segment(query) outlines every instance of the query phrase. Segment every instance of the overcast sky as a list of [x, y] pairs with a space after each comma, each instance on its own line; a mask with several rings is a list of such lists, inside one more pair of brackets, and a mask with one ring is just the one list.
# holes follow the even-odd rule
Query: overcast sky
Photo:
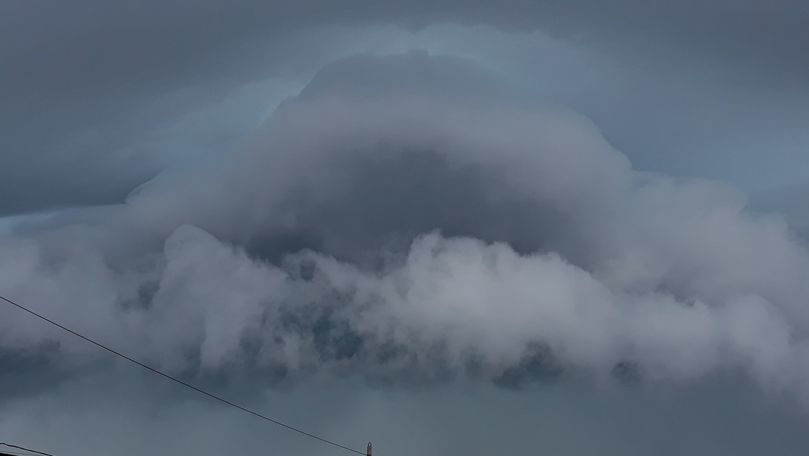
[[[806, 454], [809, 401], [809, 111], [809, 3], [800, 0], [572, 1], [180, 1], [140, 2], [11, 0], [0, 3], [0, 293], [145, 361], [266, 413], [358, 448], [374, 439], [378, 455], [528, 453], [630, 455]], [[262, 452], [340, 453], [151, 378], [11, 308], [0, 308], [0, 439], [61, 455]]]

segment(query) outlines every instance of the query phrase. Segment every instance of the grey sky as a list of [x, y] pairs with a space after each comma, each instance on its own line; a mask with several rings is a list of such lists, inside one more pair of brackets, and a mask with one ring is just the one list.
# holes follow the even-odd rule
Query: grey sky
[[[804, 428], [809, 402], [809, 213], [804, 203], [809, 183], [809, 65], [803, 55], [808, 40], [809, 6], [799, 1], [570, 2], [363, 2], [139, 2], [123, 5], [98, 0], [76, 2], [10, 1], [0, 7], [0, 292], [145, 361], [318, 432], [360, 446], [371, 437], [386, 455], [435, 452], [474, 455], [498, 451], [628, 455], [647, 454], [804, 454], [809, 445]], [[294, 451], [331, 455], [324, 449], [213, 406], [118, 364], [86, 345], [9, 309], [0, 309], [0, 441], [19, 441], [57, 454]], [[100, 435], [76, 440], [89, 427]]]
[[[806, 82], [808, 71], [802, 52], [808, 37], [804, 25], [809, 18], [805, 1], [619, 2], [607, 3], [582, 0], [571, 2], [516, 2], [495, 6], [482, 2], [340, 2], [239, 2], [225, 6], [216, 2], [145, 2], [124, 6], [88, 1], [55, 4], [41, 1], [4, 1], [0, 44], [2, 109], [2, 194], [15, 196], [0, 202], [0, 213], [25, 212], [54, 206], [119, 201], [127, 191], [175, 159], [175, 149], [226, 149], [249, 129], [206, 123], [200, 129], [217, 131], [220, 141], [202, 145], [185, 138], [198, 134], [198, 129], [178, 128], [167, 138], [148, 141], [155, 128], [164, 130], [189, 113], [237, 93], [244, 84], [281, 76], [300, 87], [324, 62], [360, 50], [388, 50], [392, 48], [442, 48], [445, 43], [471, 42], [499, 67], [515, 66], [515, 77], [555, 82], [550, 91], [576, 98], [576, 107], [595, 118], [608, 136], [643, 168], [726, 179], [754, 190], [778, 186], [778, 182], [806, 179], [793, 164], [805, 155]], [[561, 44], [546, 45], [524, 35], [533, 31], [554, 37]], [[272, 103], [272, 89], [256, 89], [253, 98]], [[229, 109], [255, 116], [259, 113], [240, 104]], [[491, 26], [497, 30], [478, 33], [468, 26]], [[455, 29], [434, 30], [440, 24], [455, 24]], [[590, 77], [569, 74], [573, 71], [586, 71]], [[477, 51], [461, 43], [464, 51], [473, 54]]]

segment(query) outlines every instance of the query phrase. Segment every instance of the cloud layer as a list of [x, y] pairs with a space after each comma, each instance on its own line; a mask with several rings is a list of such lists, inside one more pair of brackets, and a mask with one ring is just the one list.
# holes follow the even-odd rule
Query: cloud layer
[[[467, 378], [515, 388], [558, 377], [676, 382], [739, 371], [767, 389], [809, 399], [807, 352], [809, 255], [780, 217], [748, 213], [744, 197], [729, 187], [709, 181], [680, 179], [634, 171], [625, 156], [611, 147], [591, 121], [571, 111], [523, 102], [493, 75], [465, 60], [414, 53], [401, 56], [351, 58], [324, 69], [300, 95], [284, 102], [241, 151], [193, 168], [166, 172], [134, 191], [123, 205], [70, 211], [20, 226], [0, 238], [0, 290], [67, 324], [175, 372], [278, 385], [314, 376], [361, 372], [368, 382], [420, 386]], [[0, 322], [2, 349], [32, 357], [69, 354], [69, 363], [97, 363], [96, 352], [20, 315], [11, 315]]]
[[418, 47], [479, 57], [586, 111], [640, 168], [727, 179], [750, 188], [776, 186], [808, 179], [801, 167], [782, 163], [804, 163], [807, 139], [802, 119], [808, 117], [805, 84], [808, 69], [803, 57], [809, 11], [803, 1], [684, 1], [665, 5], [626, 0], [605, 4], [593, 0], [512, 2], [497, 6], [477, 1], [342, 2], [339, 6], [317, 0], [296, 2], [241, 0], [225, 7], [212, 1], [144, 2], [123, 6], [97, 0], [83, 0], [60, 6], [38, 1], [12, 0], [0, 5], [0, 98], [0, 216], [68, 206], [119, 203], [128, 190], [169, 166], [232, 147], [276, 99], [298, 89], [323, 63], [360, 51], [387, 52]]

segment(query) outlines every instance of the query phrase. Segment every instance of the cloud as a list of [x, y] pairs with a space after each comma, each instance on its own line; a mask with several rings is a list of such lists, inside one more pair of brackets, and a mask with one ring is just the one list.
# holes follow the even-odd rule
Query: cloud
[[[82, 332], [87, 332], [174, 372], [275, 385], [344, 372], [363, 372], [366, 381], [386, 385], [433, 385], [460, 379], [480, 379], [515, 388], [558, 377], [607, 379], [635, 371], [641, 381], [681, 383], [739, 370], [768, 390], [807, 398], [805, 282], [809, 257], [781, 218], [747, 212], [743, 195], [722, 184], [632, 171], [627, 158], [610, 146], [590, 120], [570, 111], [520, 102], [490, 74], [467, 61], [415, 53], [399, 56], [361, 56], [325, 69], [299, 96], [283, 103], [241, 151], [196, 167], [164, 173], [132, 193], [124, 205], [67, 212], [17, 228], [1, 238], [0, 289]], [[45, 355], [54, 345], [78, 367], [95, 365], [98, 353], [18, 314], [2, 321], [2, 348]]]
[[[809, 111], [805, 49], [809, 8], [798, 0], [739, 2], [720, 0], [651, 4], [634, 0], [494, 3], [455, 0], [386, 2], [168, 1], [122, 5], [93, 0], [57, 4], [10, 0], [0, 7], [0, 291], [86, 334], [240, 403], [356, 447], [374, 439], [379, 453], [707, 454], [803, 454], [806, 447], [807, 355], [806, 143]], [[0, 310], [0, 424], [4, 439], [60, 454], [294, 451], [324, 455], [329, 449], [187, 394], [11, 308]]]

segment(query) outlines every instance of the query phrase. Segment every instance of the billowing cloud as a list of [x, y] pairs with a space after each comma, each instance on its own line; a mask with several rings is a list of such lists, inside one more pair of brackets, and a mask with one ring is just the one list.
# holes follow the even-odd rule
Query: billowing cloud
[[[64, 213], [19, 227], [1, 238], [0, 289], [81, 331], [85, 331], [174, 372], [270, 384], [360, 372], [368, 382], [390, 385], [432, 385], [465, 378], [514, 388], [557, 378], [634, 379], [644, 382], [683, 382], [739, 371], [768, 390], [809, 398], [806, 301], [809, 255], [780, 217], [748, 213], [742, 194], [711, 181], [680, 179], [634, 171], [625, 156], [610, 146], [591, 121], [571, 111], [524, 103], [494, 76], [464, 60], [417, 53], [400, 56], [354, 58], [327, 68], [298, 96], [285, 101], [241, 151], [197, 167], [165, 173], [133, 192], [124, 205]], [[69, 362], [88, 366], [98, 362], [95, 351], [19, 314], [3, 319], [0, 343], [5, 351], [70, 354]]]
[[[260, 412], [356, 448], [373, 439], [379, 455], [434, 453], [479, 455], [495, 453], [717, 455], [806, 454], [809, 401], [809, 256], [806, 206], [809, 93], [806, 87], [807, 4], [798, 0], [621, 2], [341, 1], [139, 2], [125, 5], [95, 0], [62, 3], [9, 0], [0, 7], [0, 292], [110, 346]], [[201, 454], [280, 452], [333, 455], [332, 449], [220, 405], [138, 369], [11, 307], [0, 307], [0, 439], [57, 454]]]

